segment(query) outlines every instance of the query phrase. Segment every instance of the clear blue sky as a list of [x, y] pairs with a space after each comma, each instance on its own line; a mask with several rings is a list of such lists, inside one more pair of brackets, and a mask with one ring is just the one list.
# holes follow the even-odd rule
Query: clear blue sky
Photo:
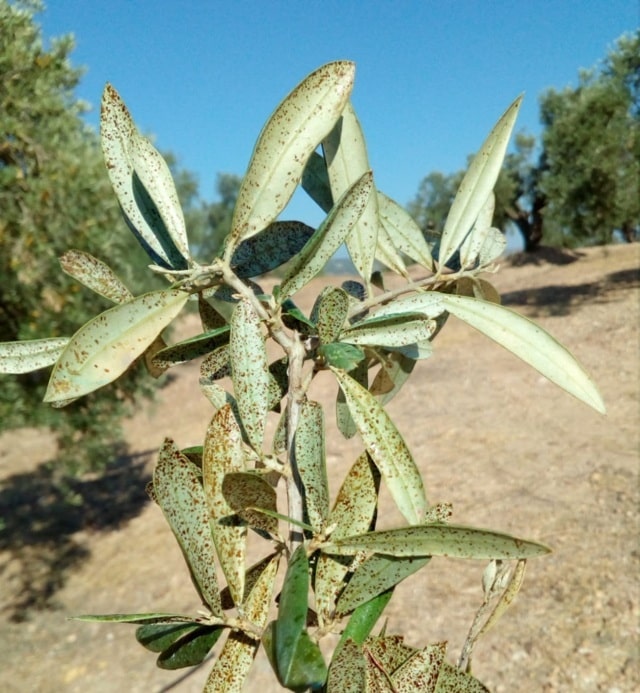
[[[37, 17], [47, 38], [73, 32], [77, 43], [72, 63], [88, 68], [77, 94], [96, 107], [89, 119], [95, 123], [103, 85], [109, 80], [123, 96], [142, 132], [155, 135], [157, 147], [174, 152], [183, 166], [198, 175], [202, 197], [212, 200], [216, 172], [244, 173], [255, 140], [263, 124], [279, 101], [309, 72], [332, 59], [351, 59], [357, 63], [356, 83], [352, 98], [367, 137], [370, 161], [380, 189], [404, 205], [413, 197], [422, 178], [433, 169], [451, 173], [465, 165], [466, 155], [476, 150], [501, 113], [517, 95], [525, 91], [525, 102], [516, 128], [538, 134], [538, 97], [545, 88], [576, 84], [578, 69], [596, 64], [622, 33], [635, 30], [640, 22], [638, 0], [394, 0], [218, 1], [193, 0], [48, 0], [47, 10]], [[298, 197], [289, 215], [316, 224], [322, 216]]]

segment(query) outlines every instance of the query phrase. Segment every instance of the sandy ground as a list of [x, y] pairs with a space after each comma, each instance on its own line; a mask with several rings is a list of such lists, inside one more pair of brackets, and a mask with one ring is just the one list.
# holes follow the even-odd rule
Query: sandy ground
[[[436, 341], [434, 357], [418, 365], [417, 374], [388, 409], [419, 462], [431, 502], [452, 501], [455, 521], [500, 529], [551, 545], [554, 554], [529, 563], [525, 584], [512, 610], [476, 647], [473, 672], [494, 691], [602, 691], [616, 693], [640, 690], [639, 649], [640, 613], [638, 522], [640, 247], [636, 244], [563, 253], [551, 251], [518, 262], [508, 261], [493, 279], [506, 303], [534, 318], [572, 350], [597, 381], [607, 405], [608, 416], [600, 416], [564, 393], [485, 338], [452, 318]], [[197, 366], [182, 367], [153, 404], [125, 423], [131, 456], [103, 480], [87, 478], [73, 488], [85, 502], [62, 512], [45, 464], [52, 443], [42, 431], [15, 431], [0, 437], [0, 509], [3, 520], [0, 536], [0, 691], [126, 692], [201, 691], [208, 667], [187, 674], [157, 670], [152, 656], [134, 642], [132, 626], [88, 624], [66, 620], [71, 614], [163, 610], [193, 612], [198, 606], [182, 557], [158, 509], [146, 501], [142, 488], [153, 466], [153, 453], [168, 434], [182, 446], [200, 443], [212, 410], [197, 390]], [[387, 632], [404, 633], [410, 645], [448, 640], [450, 660], [455, 661], [481, 597], [482, 563], [439, 559], [400, 586], [389, 606]], [[333, 429], [327, 438], [332, 493], [361, 449], [357, 439], [345, 444]], [[278, 691], [264, 658], [258, 656], [246, 690]], [[329, 406], [336, 393], [330, 378], [320, 378], [312, 395]], [[392, 526], [398, 518], [383, 494], [380, 525]], [[306, 308], [319, 288], [317, 283], [305, 290], [301, 305]]]

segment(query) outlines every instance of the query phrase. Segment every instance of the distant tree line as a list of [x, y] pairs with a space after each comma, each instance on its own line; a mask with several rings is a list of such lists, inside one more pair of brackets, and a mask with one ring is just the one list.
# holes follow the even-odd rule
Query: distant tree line
[[[568, 247], [610, 243], [616, 233], [629, 243], [640, 236], [640, 29], [633, 34], [623, 35], [603, 61], [593, 69], [580, 71], [578, 86], [544, 91], [540, 99], [540, 117], [543, 130], [540, 139], [521, 133], [516, 137], [514, 151], [508, 155], [496, 188], [496, 226], [503, 228], [511, 221], [520, 232], [525, 250], [532, 251], [541, 243]], [[462, 171], [447, 175], [437, 171], [427, 174], [408, 208], [426, 233], [435, 236], [441, 231], [449, 208], [462, 177]]]

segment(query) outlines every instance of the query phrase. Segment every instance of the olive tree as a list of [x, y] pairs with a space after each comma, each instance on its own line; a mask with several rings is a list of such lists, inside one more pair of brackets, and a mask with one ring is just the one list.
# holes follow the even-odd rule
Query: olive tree
[[[152, 260], [151, 270], [168, 281], [167, 288], [135, 296], [103, 261], [76, 249], [62, 256], [64, 271], [114, 304], [68, 336], [0, 345], [0, 361], [5, 372], [53, 366], [44, 400], [60, 407], [119, 378], [140, 357], [158, 371], [200, 358], [200, 389], [213, 408], [200, 446], [183, 449], [167, 436], [147, 492], [163, 513], [184, 554], [197, 597], [193, 614], [141, 613], [78, 617], [87, 620], [134, 623], [138, 642], [157, 655], [158, 666], [169, 669], [199, 664], [215, 646], [215, 658], [205, 691], [240, 691], [258, 648], [263, 646], [281, 685], [293, 691], [486, 691], [469, 671], [475, 639], [493, 625], [520, 588], [526, 561], [550, 551], [540, 543], [451, 521], [451, 507], [430, 504], [415, 459], [384, 407], [408, 381], [417, 362], [431, 356], [431, 344], [451, 314], [484, 333], [580, 400], [602, 412], [604, 407], [597, 389], [570, 353], [543, 329], [500, 304], [497, 290], [483, 277], [504, 249], [503, 234], [491, 225], [494, 187], [521, 101], [518, 97], [500, 118], [462, 180], [439, 241], [437, 262], [417, 223], [399, 205], [376, 188], [359, 122], [350, 101], [356, 71], [353, 62], [341, 61], [325, 64], [303, 80], [278, 106], [261, 131], [239, 189], [229, 232], [218, 255], [204, 266], [192, 259], [184, 219], [167, 165], [148, 140], [139, 134], [120, 95], [109, 85], [103, 95], [101, 123], [102, 146], [112, 186], [134, 234]], [[441, 555], [487, 561], [483, 582], [485, 596], [456, 666], [447, 661], [444, 642], [416, 649], [376, 626], [397, 584]], [[362, 453], [349, 466], [337, 495], [330, 497], [325, 454], [325, 416], [333, 415], [344, 438], [360, 436]], [[341, 244], [346, 244], [360, 279], [322, 288], [309, 315], [295, 305], [296, 294], [318, 275]], [[318, 228], [278, 218], [299, 183], [327, 214]], [[159, 335], [191, 301], [198, 305], [203, 332], [189, 339], [166, 346]], [[378, 491], [383, 483], [405, 520], [393, 529], [376, 529]], [[309, 395], [312, 381], [322, 371], [336, 379], [335, 411], [328, 412]], [[372, 272], [376, 259], [405, 280], [390, 289]], [[270, 295], [254, 280], [286, 263]], [[262, 539], [262, 558], [252, 566], [247, 564], [248, 537]], [[342, 634], [329, 662], [318, 644], [329, 632]], [[419, 264], [423, 275], [412, 279], [404, 265], [405, 256]], [[278, 347], [281, 356], [270, 360], [266, 345]], [[275, 595], [279, 570], [283, 573], [279, 596]]]

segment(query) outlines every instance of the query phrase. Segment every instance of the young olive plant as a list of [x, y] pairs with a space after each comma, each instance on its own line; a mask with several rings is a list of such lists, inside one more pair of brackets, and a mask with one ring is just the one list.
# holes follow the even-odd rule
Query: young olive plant
[[[605, 408], [595, 386], [569, 352], [535, 323], [500, 305], [498, 291], [480, 274], [492, 270], [505, 245], [503, 233], [491, 226], [494, 187], [520, 105], [520, 97], [505, 111], [475, 157], [457, 193], [437, 246], [429, 246], [418, 226], [401, 206], [376, 189], [361, 128], [350, 101], [355, 64], [342, 60], [324, 65], [303, 80], [278, 106], [260, 133], [238, 195], [231, 231], [220, 254], [207, 265], [198, 264], [191, 255], [183, 216], [167, 165], [149, 141], [139, 134], [123, 101], [111, 85], [103, 91], [101, 137], [107, 169], [128, 226], [152, 259], [151, 270], [167, 278], [169, 288], [134, 297], [106, 264], [76, 249], [61, 257], [62, 270], [115, 304], [67, 338], [0, 344], [1, 370], [18, 373], [53, 365], [45, 400], [58, 408], [113, 381], [141, 358], [152, 374], [201, 357], [199, 385], [214, 410], [201, 446], [181, 450], [171, 438], [164, 441], [148, 493], [161, 509], [179, 543], [204, 610], [190, 615], [158, 613], [82, 616], [81, 620], [137, 623], [136, 640], [158, 655], [158, 666], [173, 669], [201, 663], [223, 635], [205, 691], [240, 691], [259, 646], [263, 646], [281, 685], [293, 691], [487, 691], [469, 672], [473, 644], [499, 617], [520, 588], [527, 559], [548, 553], [546, 546], [498, 532], [453, 524], [448, 505], [430, 506], [415, 460], [384, 407], [406, 383], [418, 361], [431, 356], [431, 343], [451, 313], [517, 355], [568, 392], [602, 413]], [[372, 633], [398, 583], [428, 564], [434, 555], [488, 560], [483, 581], [485, 597], [456, 667], [445, 661], [445, 643], [409, 648], [400, 637]], [[331, 502], [325, 455], [325, 411], [307, 395], [312, 381], [321, 370], [330, 372], [337, 382], [336, 421], [345, 439], [360, 434], [362, 449]], [[361, 280], [323, 288], [308, 316], [295, 305], [294, 296], [315, 277], [344, 243]], [[277, 219], [299, 184], [327, 215], [318, 227]], [[198, 302], [202, 334], [168, 346], [160, 335], [190, 301]], [[375, 530], [379, 487], [383, 482], [406, 523], [394, 529]], [[246, 566], [249, 530], [264, 539], [264, 556], [256, 565]], [[284, 274], [269, 296], [253, 279], [284, 265]], [[399, 287], [388, 291], [375, 268], [377, 261], [404, 279]], [[329, 632], [342, 634], [329, 664], [318, 643]], [[269, 362], [266, 341], [278, 344], [283, 356]], [[407, 259], [420, 266], [424, 274], [417, 280], [406, 270]], [[278, 507], [276, 486], [286, 488], [286, 507]], [[266, 436], [267, 419], [279, 416], [274, 435]], [[274, 594], [280, 564], [285, 572], [278, 599]], [[217, 382], [229, 374], [232, 392]]]

